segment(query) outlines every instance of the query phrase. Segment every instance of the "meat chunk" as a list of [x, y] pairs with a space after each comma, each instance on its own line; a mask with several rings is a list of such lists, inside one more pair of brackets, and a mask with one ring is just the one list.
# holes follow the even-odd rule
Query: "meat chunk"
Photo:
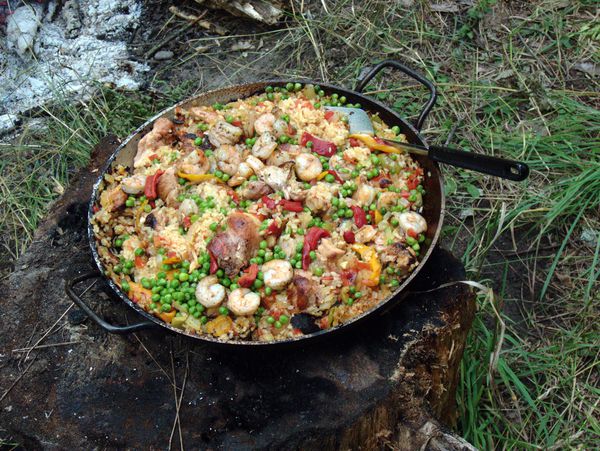
[[160, 198], [165, 202], [167, 206], [176, 208], [179, 206], [179, 202], [177, 200], [179, 187], [178, 180], [176, 176], [173, 168], [170, 168], [159, 178], [157, 186], [157, 193]]
[[330, 239], [324, 237], [321, 241], [317, 249], [317, 254], [321, 255], [325, 259], [335, 258], [345, 254], [344, 250], [337, 248]]
[[134, 167], [140, 167], [144, 166], [150, 162], [149, 158], [160, 146], [168, 144], [174, 140], [173, 129], [174, 131], [175, 124], [167, 118], [160, 118], [155, 121], [152, 130], [143, 137], [138, 144], [138, 150], [134, 158]]
[[310, 305], [315, 303], [315, 289], [309, 278], [299, 275], [294, 275], [292, 282], [289, 286], [287, 292], [288, 298], [298, 311], [303, 311]]
[[241, 137], [243, 132], [241, 128], [235, 126], [223, 121], [218, 121], [209, 131], [207, 135], [211, 143], [216, 147], [227, 144], [232, 145], [237, 143]]
[[122, 207], [125, 203], [127, 199], [127, 195], [119, 186], [109, 191], [102, 191], [100, 198], [100, 206], [110, 213]]
[[250, 258], [253, 256], [257, 249], [260, 241], [258, 222], [250, 215], [243, 213], [232, 213], [227, 220], [228, 228], [225, 232], [218, 233], [211, 241], [208, 246], [208, 250], [214, 255], [217, 260], [218, 266], [223, 269], [228, 276], [233, 276], [238, 274], [242, 268], [246, 267]]
[[390, 263], [395, 267], [401, 269], [401, 275], [407, 275], [410, 271], [410, 267], [416, 262], [416, 258], [410, 251], [406, 249], [402, 243], [396, 243], [386, 247], [379, 255], [380, 259], [383, 264]]
[[256, 200], [264, 196], [272, 193], [273, 191], [266, 183], [259, 181], [250, 181], [245, 187], [241, 189], [240, 195], [243, 199]]

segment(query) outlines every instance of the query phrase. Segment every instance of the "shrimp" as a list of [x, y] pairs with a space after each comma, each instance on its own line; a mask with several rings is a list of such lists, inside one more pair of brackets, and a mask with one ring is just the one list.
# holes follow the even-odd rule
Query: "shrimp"
[[301, 180], [305, 181], [309, 181], [314, 179], [323, 171], [323, 167], [319, 158], [311, 154], [307, 153], [301, 153], [296, 157], [295, 162], [295, 170], [296, 174]]
[[217, 160], [217, 165], [219, 169], [231, 176], [235, 175], [238, 171], [239, 166], [242, 161], [242, 157], [241, 153], [237, 150], [235, 146], [231, 145], [222, 145], [215, 151], [215, 156]]
[[280, 290], [286, 287], [291, 281], [293, 277], [293, 270], [291, 264], [285, 260], [272, 260], [262, 265], [262, 270], [264, 277], [264, 282], [266, 286], [276, 290]]
[[243, 132], [241, 128], [235, 126], [223, 121], [219, 121], [208, 131], [207, 135], [210, 143], [217, 147], [228, 144], [229, 145], [237, 143], [242, 135]]
[[122, 207], [125, 203], [127, 199], [127, 195], [119, 186], [109, 191], [102, 191], [100, 198], [100, 203], [102, 207], [109, 212], [112, 212]]
[[246, 288], [238, 288], [230, 292], [227, 303], [227, 307], [236, 315], [242, 316], [251, 315], [257, 310], [260, 305], [260, 295]]
[[273, 190], [278, 191], [283, 191], [287, 185], [291, 174], [290, 167], [285, 168], [274, 166], [266, 166], [259, 175]]
[[208, 172], [210, 168], [210, 162], [203, 152], [199, 152], [194, 150], [187, 155], [177, 164], [177, 168], [181, 171], [187, 174], [204, 174]]
[[398, 217], [400, 227], [406, 231], [412, 229], [415, 233], [419, 234], [425, 232], [427, 229], [427, 223], [424, 217], [419, 214], [415, 212], [403, 212]]
[[400, 193], [388, 191], [385, 192], [382, 192], [378, 200], [377, 205], [380, 210], [383, 207], [387, 208], [396, 205], [397, 202], [401, 197]]
[[146, 179], [146, 175], [137, 174], [129, 177], [124, 178], [121, 182], [121, 188], [125, 193], [134, 195], [140, 193], [144, 190]]
[[358, 203], [363, 206], [366, 206], [372, 204], [374, 200], [377, 193], [377, 190], [373, 187], [369, 185], [365, 184], [359, 184], [357, 191], [354, 193], [353, 198]]
[[261, 135], [267, 132], [272, 132], [274, 124], [276, 119], [274, 115], [270, 113], [265, 113], [260, 116], [255, 120], [254, 124], [254, 128], [257, 134]]
[[216, 123], [220, 118], [216, 112], [205, 109], [208, 107], [192, 107], [189, 111], [194, 118], [208, 124], [212, 125]]
[[265, 132], [259, 137], [255, 143], [252, 148], [252, 154], [257, 157], [261, 159], [265, 159], [269, 158], [277, 147], [277, 142], [274, 136], [269, 132]]
[[150, 161], [149, 157], [161, 146], [166, 144], [166, 138], [171, 135], [175, 124], [166, 118], [159, 118], [154, 122], [153, 129], [142, 138], [138, 144], [138, 149], [134, 159], [134, 166], [135, 168], [147, 165]]
[[214, 275], [205, 277], [198, 282], [195, 292], [196, 300], [202, 305], [207, 308], [217, 307], [222, 303], [225, 298], [226, 291], [224, 286], [218, 283], [219, 282], [217, 276]]

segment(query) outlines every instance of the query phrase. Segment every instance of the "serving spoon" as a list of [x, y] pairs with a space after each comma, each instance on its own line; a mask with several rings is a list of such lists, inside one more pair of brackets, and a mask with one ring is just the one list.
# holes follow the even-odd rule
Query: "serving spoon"
[[423, 146], [387, 139], [376, 138], [371, 120], [365, 111], [359, 108], [339, 107], [325, 107], [325, 109], [338, 112], [347, 116], [350, 130], [350, 138], [358, 139], [369, 147], [391, 153], [406, 152], [425, 156], [435, 161], [453, 166], [467, 169], [515, 181], [525, 180], [529, 174], [529, 167], [523, 162], [484, 155], [446, 147], [432, 145], [427, 148]]

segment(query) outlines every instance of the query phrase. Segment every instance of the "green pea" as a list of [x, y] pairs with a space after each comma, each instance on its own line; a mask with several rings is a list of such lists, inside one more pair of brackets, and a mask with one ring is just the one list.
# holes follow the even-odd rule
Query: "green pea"
[[335, 182], [335, 177], [331, 174], [327, 174], [325, 177], [325, 181], [329, 183], [331, 183]]
[[275, 321], [274, 324], [275, 327], [279, 329], [280, 328], [282, 327], [282, 323], [279, 321]]
[[124, 279], [121, 282], [121, 287], [123, 291], [128, 292], [130, 291], [130, 286], [128, 281]]
[[288, 136], [284, 135], [279, 138], [279, 142], [283, 144], [283, 143], [287, 143], [288, 142], [290, 138]]
[[357, 299], [361, 297], [362, 295], [362, 293], [361, 292], [358, 292], [354, 293], [354, 298]]
[[273, 101], [274, 99], [274, 94], [272, 93], [267, 93], [267, 98], [268, 100]]
[[264, 257], [266, 253], [267, 252], [263, 249], [259, 249], [257, 252], [257, 255], [260, 257]]
[[194, 144], [197, 146], [201, 146], [203, 142], [203, 138], [201, 137], [197, 137], [196, 139], [195, 137]]
[[303, 262], [299, 261], [293, 266], [297, 269], [301, 269], [302, 267], [302, 263]]
[[134, 207], [135, 205], [135, 199], [131, 198], [128, 198], [125, 203], [126, 207]]
[[293, 91], [294, 89], [294, 84], [290, 82], [291, 83], [287, 83], [285, 87], [287, 91]]
[[222, 306], [220, 307], [219, 308], [219, 313], [222, 315], [228, 315], [229, 311], [226, 307]]
[[319, 267], [318, 267], [313, 270], [313, 274], [318, 277], [322, 276], [324, 272], [323, 268]]
[[216, 170], [214, 173], [214, 175], [218, 178], [222, 178], [223, 176], [223, 172], [219, 170]]
[[302, 84], [300, 83], [295, 83], [293, 86], [294, 91], [300, 91], [302, 88]]
[[310, 149], [311, 148], [313, 147], [313, 142], [311, 141], [307, 141], [305, 146]]
[[181, 272], [178, 277], [179, 281], [185, 282], [185, 281], [189, 280], [189, 275], [187, 273]]
[[270, 287], [265, 287], [265, 294], [267, 295], [271, 295], [272, 293], [272, 288]]
[[315, 105], [313, 105], [315, 109], [319, 109], [321, 107], [321, 103], [317, 102], [315, 103], [313, 104]]
[[311, 260], [315, 260], [317, 256], [315, 251], [310, 251], [309, 253], [309, 257], [310, 255]]
[[348, 209], [349, 210], [345, 210], [344, 217], [349, 219], [353, 217], [353, 213], [352, 210]]
[[325, 96], [325, 92], [322, 90], [318, 90], [317, 94], [320, 98], [321, 97]]
[[271, 324], [275, 323], [275, 318], [272, 316], [268, 316], [267, 319], [267, 323]]
[[214, 223], [211, 223], [209, 227], [211, 231], [216, 231], [218, 227], [218, 224], [216, 222], [212, 222]]
[[274, 88], [272, 86], [268, 86], [265, 88], [265, 92], [269, 93], [274, 91]]
[[391, 128], [392, 132], [397, 135], [400, 134], [400, 127], [396, 125]]
[[339, 99], [339, 101], [341, 104], [345, 104], [347, 100], [345, 96], [341, 96]]
[[161, 307], [161, 310], [164, 312], [168, 312], [172, 310], [172, 308], [171, 304], [167, 303], [163, 303]]
[[396, 287], [399, 286], [399, 281], [396, 279], [392, 279], [390, 283], [390, 284], [392, 287]]

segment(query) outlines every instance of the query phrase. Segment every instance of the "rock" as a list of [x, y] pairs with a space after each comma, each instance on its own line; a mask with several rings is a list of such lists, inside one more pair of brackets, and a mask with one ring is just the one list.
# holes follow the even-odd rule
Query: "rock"
[[19, 120], [17, 115], [13, 114], [5, 114], [0, 116], [0, 136], [9, 132], [13, 131], [18, 124]]
[[582, 232], [580, 238], [585, 244], [592, 246], [596, 246], [599, 239], [600, 239], [600, 235], [599, 231], [590, 228], [586, 228], [582, 230]]
[[17, 8], [7, 21], [7, 27], [6, 32], [8, 48], [16, 52], [21, 58], [25, 58], [33, 52], [33, 48], [40, 24], [42, 9], [40, 5], [28, 5]]
[[77, 1], [71, 0], [67, 0], [64, 5], [61, 13], [65, 21], [65, 34], [71, 38], [75, 37], [78, 33], [82, 25], [81, 20], [81, 14], [79, 4]]
[[165, 60], [169, 60], [173, 58], [174, 54], [172, 51], [164, 50], [163, 51], [159, 51], [154, 55], [154, 59], [158, 61]]

